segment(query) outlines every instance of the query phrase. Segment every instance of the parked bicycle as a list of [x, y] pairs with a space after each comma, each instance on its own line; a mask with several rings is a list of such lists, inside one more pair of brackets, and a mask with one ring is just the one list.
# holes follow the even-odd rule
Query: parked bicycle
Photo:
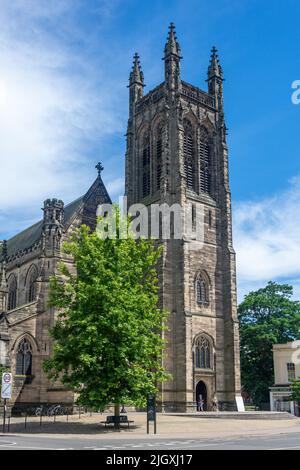
[[48, 407], [44, 406], [37, 407], [35, 410], [35, 416], [49, 416], [49, 417], [67, 414], [65, 409], [62, 405], [56, 404], [53, 405], [49, 405]]

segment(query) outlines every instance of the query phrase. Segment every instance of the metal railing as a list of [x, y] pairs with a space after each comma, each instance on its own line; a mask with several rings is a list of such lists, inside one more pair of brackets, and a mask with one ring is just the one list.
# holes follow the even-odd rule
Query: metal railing
[[[34, 406], [26, 404], [15, 404], [7, 409], [5, 427], [3, 424], [3, 432], [10, 432], [11, 426], [13, 424], [18, 426], [24, 424], [24, 429], [27, 429], [29, 424], [42, 426], [44, 424], [55, 423], [58, 417], [64, 417], [63, 421], [68, 422], [70, 416], [80, 419], [82, 415], [89, 413], [91, 417], [92, 411], [84, 407], [55, 403], [57, 404], [43, 404]], [[0, 415], [3, 415], [3, 407], [0, 407]], [[53, 420], [49, 420], [49, 418], [53, 418]]]

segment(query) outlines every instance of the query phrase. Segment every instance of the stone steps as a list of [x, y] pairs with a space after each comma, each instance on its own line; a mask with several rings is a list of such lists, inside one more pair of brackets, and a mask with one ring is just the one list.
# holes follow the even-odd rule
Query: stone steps
[[276, 420], [299, 419], [297, 417], [287, 412], [282, 412], [252, 411], [248, 411], [244, 412], [213, 412], [183, 413], [164, 413], [164, 415], [174, 416], [191, 417], [203, 419], [224, 419], [257, 420]]

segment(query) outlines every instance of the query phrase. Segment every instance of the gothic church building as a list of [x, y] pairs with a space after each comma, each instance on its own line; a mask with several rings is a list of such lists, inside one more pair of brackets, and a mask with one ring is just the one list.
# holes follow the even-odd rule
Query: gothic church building
[[[169, 311], [166, 353], [164, 359], [164, 366], [172, 378], [161, 386], [161, 399], [164, 410], [193, 410], [201, 395], [207, 410], [215, 398], [224, 409], [235, 408], [235, 397], [240, 394], [239, 329], [237, 317], [235, 253], [232, 244], [231, 200], [228, 173], [228, 153], [223, 103], [223, 74], [215, 48], [213, 48], [207, 76], [208, 90], [203, 91], [181, 79], [181, 51], [171, 23], [164, 53], [165, 81], [144, 95], [144, 78], [138, 55], [135, 55], [129, 82], [129, 113], [125, 173], [125, 192], [129, 205], [141, 203], [149, 207], [153, 204], [179, 204], [183, 209], [183, 218], [187, 220], [201, 207], [204, 211], [203, 226], [204, 241], [186, 237], [162, 239], [163, 255], [158, 269], [160, 290], [160, 306]], [[58, 199], [45, 200], [42, 221], [2, 244], [0, 284], [0, 362], [10, 367], [14, 377], [14, 401], [18, 403], [73, 403], [73, 394], [58, 383], [50, 383], [42, 370], [42, 361], [51, 355], [53, 346], [48, 332], [55, 322], [56, 312], [48, 308], [49, 277], [56, 273], [58, 264], [61, 260], [71, 264], [72, 260], [65, 257], [61, 247], [71, 230], [83, 223], [95, 228], [97, 205], [111, 202], [100, 173], [88, 193], [66, 206]]]

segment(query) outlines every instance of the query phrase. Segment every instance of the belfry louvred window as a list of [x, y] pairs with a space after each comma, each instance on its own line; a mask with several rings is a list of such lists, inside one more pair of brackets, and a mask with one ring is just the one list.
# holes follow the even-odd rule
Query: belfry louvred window
[[184, 171], [186, 182], [187, 188], [196, 191], [195, 184], [195, 149], [193, 128], [191, 124], [188, 120], [184, 120]]
[[151, 152], [150, 147], [150, 137], [147, 133], [144, 137], [143, 141], [142, 162], [142, 169], [143, 167], [142, 176], [142, 196], [145, 197], [149, 195], [150, 193], [150, 186], [151, 182], [150, 177]]
[[200, 191], [209, 194], [211, 193], [210, 170], [209, 166], [210, 162], [210, 149], [207, 132], [201, 132], [200, 149]]
[[162, 165], [163, 142], [163, 128], [161, 125], [158, 129], [157, 135], [156, 148], [156, 185], [157, 189], [160, 189], [161, 185]]

